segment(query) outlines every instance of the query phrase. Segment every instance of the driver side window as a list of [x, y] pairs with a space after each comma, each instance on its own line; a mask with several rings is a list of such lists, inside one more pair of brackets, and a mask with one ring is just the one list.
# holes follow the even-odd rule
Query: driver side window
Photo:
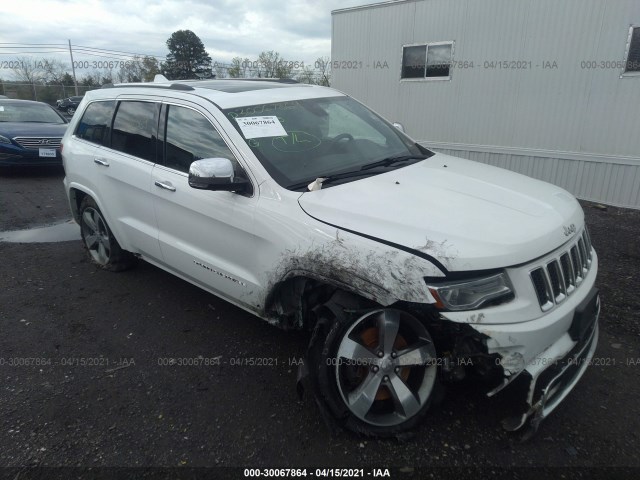
[[167, 111], [165, 133], [165, 151], [163, 165], [181, 172], [187, 173], [192, 162], [200, 159], [220, 157], [230, 159], [235, 164], [237, 163], [233, 154], [226, 145], [224, 141], [212, 125], [203, 115], [189, 108], [173, 105], [167, 105]]

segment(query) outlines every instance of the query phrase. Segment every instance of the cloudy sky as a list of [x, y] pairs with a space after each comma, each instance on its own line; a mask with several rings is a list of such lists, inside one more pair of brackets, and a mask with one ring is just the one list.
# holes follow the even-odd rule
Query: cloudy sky
[[[330, 56], [331, 24], [331, 10], [375, 2], [367, 0], [141, 0], [2, 0], [0, 19], [0, 64], [28, 54], [38, 57], [57, 57], [69, 63], [69, 56], [60, 51], [70, 38], [72, 45], [92, 48], [152, 55], [162, 57], [167, 54], [166, 41], [174, 31], [185, 29], [191, 30], [199, 36], [214, 61], [228, 62], [235, 56], [254, 59], [264, 50], [277, 50], [286, 60], [312, 62], [319, 56]], [[108, 60], [105, 58], [81, 53], [80, 47], [74, 54], [74, 60]], [[9, 78], [6, 69], [0, 70], [0, 77]]]

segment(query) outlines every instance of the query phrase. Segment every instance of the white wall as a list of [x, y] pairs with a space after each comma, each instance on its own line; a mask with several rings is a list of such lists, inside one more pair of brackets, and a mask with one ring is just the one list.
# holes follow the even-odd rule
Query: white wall
[[[418, 0], [382, 4], [370, 7], [333, 11], [332, 61], [350, 60], [363, 68], [332, 68], [332, 85], [362, 101], [389, 119], [404, 123], [409, 134], [426, 145], [480, 161], [499, 165], [561, 185], [582, 198], [624, 206], [640, 207], [640, 75], [621, 77], [621, 68], [586, 69], [580, 64], [584, 61], [624, 62], [630, 24], [640, 25], [640, 0]], [[474, 68], [455, 68], [449, 81], [400, 80], [402, 45], [454, 40], [454, 61], [474, 61]], [[485, 67], [485, 62], [501, 60], [531, 62], [531, 68], [516, 70]], [[543, 68], [544, 62], [555, 63], [557, 68]], [[389, 68], [373, 68], [384, 61]]]

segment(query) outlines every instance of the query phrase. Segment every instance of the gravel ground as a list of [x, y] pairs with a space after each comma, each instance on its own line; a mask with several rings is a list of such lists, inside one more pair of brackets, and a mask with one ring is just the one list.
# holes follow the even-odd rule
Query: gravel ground
[[[432, 413], [411, 439], [375, 441], [344, 432], [330, 433], [311, 397], [298, 398], [295, 391], [297, 365], [308, 341], [304, 334], [280, 331], [237, 308], [146, 263], [119, 275], [98, 270], [86, 260], [80, 241], [21, 244], [0, 243], [0, 359], [0, 437], [0, 476], [27, 478], [35, 471], [24, 467], [230, 467], [365, 468], [392, 468], [392, 478], [455, 476], [481, 469], [480, 476], [534, 478], [638, 478], [640, 474], [640, 301], [635, 291], [640, 283], [640, 212], [584, 203], [587, 220], [600, 260], [599, 286], [602, 292], [601, 334], [595, 363], [563, 404], [542, 425], [536, 437], [522, 444], [501, 429], [501, 399], [486, 399], [467, 384], [450, 389], [442, 405]], [[14, 230], [66, 220], [70, 217], [63, 190], [61, 169], [13, 173], [0, 175], [0, 230]], [[168, 358], [195, 358], [211, 365], [193, 366], [165, 365]], [[235, 366], [239, 358], [274, 358], [268, 366]], [[243, 478], [242, 470], [186, 470], [199, 477], [212, 472]], [[9, 358], [36, 358], [40, 365], [22, 366], [7, 365]], [[82, 469], [61, 472], [62, 477], [78, 477]], [[170, 470], [169, 476], [177, 478], [179, 470]]]

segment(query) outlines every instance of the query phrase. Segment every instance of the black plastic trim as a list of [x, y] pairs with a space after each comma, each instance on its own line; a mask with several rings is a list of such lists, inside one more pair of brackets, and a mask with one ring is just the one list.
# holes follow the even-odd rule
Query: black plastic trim
[[111, 84], [106, 84], [101, 87], [102, 89], [109, 88], [157, 88], [165, 90], [192, 91], [196, 89], [191, 86], [184, 84], [178, 83], [174, 83], [167, 85], [166, 83], [162, 84], [156, 84], [151, 83], [147, 84], [121, 84], [117, 85]]

